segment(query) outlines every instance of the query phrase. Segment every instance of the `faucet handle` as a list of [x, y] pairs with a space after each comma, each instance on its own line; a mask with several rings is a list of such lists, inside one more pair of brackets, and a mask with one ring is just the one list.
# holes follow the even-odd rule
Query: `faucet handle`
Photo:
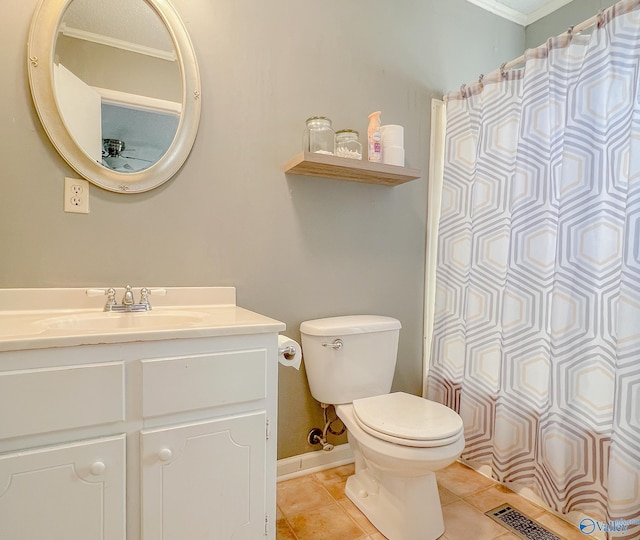
[[148, 297], [150, 293], [149, 289], [145, 287], [142, 287], [140, 291], [141, 295], [140, 304], [145, 305], [149, 305], [149, 299]]
[[116, 292], [114, 288], [108, 288], [106, 292], [107, 296], [108, 296], [107, 303], [106, 303], [108, 306], [117, 304], [115, 296]]
[[164, 296], [167, 294], [167, 290], [164, 288], [149, 288], [148, 290], [147, 288], [148, 294], [153, 295], [160, 296]]
[[85, 291], [87, 296], [91, 297], [107, 295], [108, 296], [106, 306], [116, 305], [116, 301], [115, 296], [116, 292], [115, 289], [110, 287], [106, 289], [98, 289], [90, 288]]
[[90, 288], [85, 291], [86, 295], [90, 297], [100, 296], [107, 295], [109, 290], [110, 289], [100, 289]]
[[140, 289], [141, 297], [140, 304], [148, 306], [150, 310], [149, 295], [153, 295], [162, 296], [166, 295], [166, 289], [162, 288], [148, 288], [144, 287]]
[[167, 292], [165, 288], [150, 288], [144, 287], [140, 289], [141, 295], [141, 303], [148, 302], [148, 296], [150, 295], [161, 296], [165, 296]]

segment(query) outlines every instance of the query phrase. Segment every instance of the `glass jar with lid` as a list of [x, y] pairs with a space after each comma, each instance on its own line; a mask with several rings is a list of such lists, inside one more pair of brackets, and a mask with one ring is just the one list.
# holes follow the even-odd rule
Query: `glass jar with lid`
[[326, 154], [334, 155], [335, 150], [335, 133], [332, 127], [332, 123], [329, 118], [321, 116], [315, 116], [306, 119], [306, 127], [303, 139], [303, 150], [307, 152]]
[[336, 132], [336, 156], [354, 159], [362, 159], [362, 146], [359, 140], [359, 134], [357, 131], [349, 129], [344, 129]]

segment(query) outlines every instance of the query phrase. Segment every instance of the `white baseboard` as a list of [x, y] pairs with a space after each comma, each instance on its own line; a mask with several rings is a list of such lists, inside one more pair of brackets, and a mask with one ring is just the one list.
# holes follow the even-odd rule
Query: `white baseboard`
[[282, 459], [277, 461], [277, 482], [293, 478], [346, 464], [353, 463], [354, 459], [349, 443], [338, 445], [330, 451], [319, 450]]

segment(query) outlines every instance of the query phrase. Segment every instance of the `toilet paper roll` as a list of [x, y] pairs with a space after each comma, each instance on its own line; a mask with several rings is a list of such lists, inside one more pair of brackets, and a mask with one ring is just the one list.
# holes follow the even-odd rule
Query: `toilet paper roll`
[[383, 147], [387, 146], [390, 147], [404, 147], [404, 133], [403, 126], [397, 125], [385, 125], [380, 127], [381, 133], [381, 142]]
[[385, 164], [395, 165], [400, 166], [404, 166], [405, 160], [405, 153], [404, 148], [395, 146], [389, 147], [384, 147], [382, 152], [383, 162]]
[[278, 359], [279, 363], [285, 366], [292, 367], [299, 370], [301, 363], [302, 357], [300, 344], [294, 340], [282, 335], [278, 335]]

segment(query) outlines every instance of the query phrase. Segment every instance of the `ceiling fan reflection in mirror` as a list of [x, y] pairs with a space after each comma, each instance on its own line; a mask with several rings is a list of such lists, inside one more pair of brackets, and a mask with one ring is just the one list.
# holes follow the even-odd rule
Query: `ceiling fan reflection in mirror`
[[[135, 151], [135, 149], [127, 149], [124, 141], [117, 139], [103, 138], [102, 157], [103, 165], [113, 170], [117, 170], [136, 171], [148, 168], [150, 164], [155, 161], [129, 155], [128, 154]], [[122, 153], [126, 151], [127, 155]]]

